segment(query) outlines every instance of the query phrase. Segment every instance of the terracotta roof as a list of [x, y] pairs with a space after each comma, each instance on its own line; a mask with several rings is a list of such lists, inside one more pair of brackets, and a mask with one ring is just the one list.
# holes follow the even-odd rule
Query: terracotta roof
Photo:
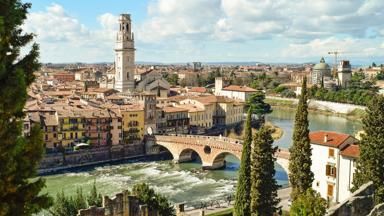
[[181, 104], [179, 105], [176, 106], [182, 108], [189, 110], [187, 111], [191, 113], [194, 112], [201, 112], [205, 111], [205, 109], [192, 104]]
[[188, 91], [190, 92], [194, 92], [203, 93], [207, 92], [207, 89], [204, 87], [193, 87]]
[[246, 86], [231, 85], [229, 86], [228, 86], [224, 88], [223, 89], [223, 90], [232, 91], [247, 92], [254, 92], [258, 91], [254, 89]]
[[178, 112], [188, 112], [188, 109], [182, 108], [180, 107], [166, 106], [164, 108], [163, 106], [163, 111], [167, 113]]
[[133, 103], [135, 104], [129, 104], [121, 105], [120, 108], [121, 111], [142, 111], [144, 110], [144, 106], [143, 105], [138, 103]]
[[357, 158], [358, 158], [360, 154], [360, 150], [358, 145], [348, 145], [347, 147], [343, 149], [340, 153], [340, 155], [348, 157]]
[[[316, 132], [312, 132], [309, 134], [310, 142], [314, 144], [323, 145], [338, 148], [350, 137], [352, 136], [348, 134], [339, 133], [328, 131], [314, 131]], [[327, 139], [326, 143], [325, 141], [325, 136], [328, 136]]]

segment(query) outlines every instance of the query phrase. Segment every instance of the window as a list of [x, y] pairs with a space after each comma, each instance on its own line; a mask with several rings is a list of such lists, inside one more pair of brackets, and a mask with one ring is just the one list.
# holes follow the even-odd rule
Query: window
[[333, 197], [333, 191], [334, 185], [332, 184], [328, 184], [327, 189], [327, 196], [329, 197]]
[[328, 155], [328, 157], [334, 157], [334, 149], [333, 148], [329, 148]]
[[326, 164], [326, 176], [327, 176], [331, 177], [336, 178], [336, 167], [333, 165], [328, 164], [327, 166]]
[[317, 188], [318, 187], [320, 186], [320, 182], [318, 180], [316, 183]]

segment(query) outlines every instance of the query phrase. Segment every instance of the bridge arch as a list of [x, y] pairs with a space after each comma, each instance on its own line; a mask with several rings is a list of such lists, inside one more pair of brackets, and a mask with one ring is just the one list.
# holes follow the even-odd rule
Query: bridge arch
[[202, 158], [198, 151], [195, 150], [191, 148], [186, 148], [182, 150], [181, 151], [178, 157], [178, 162], [182, 163], [183, 162], [187, 162], [195, 160], [197, 158], [194, 158], [195, 154], [202, 160], [201, 158]]
[[226, 161], [225, 159], [227, 155], [231, 155], [238, 159], [240, 163], [241, 157], [242, 156], [235, 153], [227, 151], [220, 151], [222, 152], [218, 152], [214, 155], [212, 155], [211, 159], [207, 164], [210, 169], [216, 169], [221, 168], [226, 166]]

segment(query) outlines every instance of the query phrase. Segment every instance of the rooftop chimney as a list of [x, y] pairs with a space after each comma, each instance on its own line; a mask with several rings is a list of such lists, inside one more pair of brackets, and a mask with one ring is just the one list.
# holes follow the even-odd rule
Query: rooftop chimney
[[325, 144], [328, 140], [328, 134], [325, 134], [324, 138], [324, 142]]

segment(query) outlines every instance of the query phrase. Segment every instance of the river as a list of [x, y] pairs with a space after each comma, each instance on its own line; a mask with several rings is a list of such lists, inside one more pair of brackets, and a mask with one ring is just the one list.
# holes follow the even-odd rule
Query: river
[[[186, 202], [188, 206], [198, 206], [201, 201], [206, 201], [224, 199], [230, 194], [234, 193], [237, 176], [237, 170], [239, 166], [239, 162], [234, 156], [227, 156], [227, 167], [221, 170], [205, 171], [201, 171], [201, 162], [197, 161], [192, 163], [173, 164], [170, 160], [150, 162], [138, 161], [133, 161], [117, 165], [108, 165], [80, 170], [76, 172], [46, 176], [46, 187], [45, 191], [54, 196], [58, 192], [62, 190], [67, 194], [74, 194], [77, 187], [82, 187], [84, 192], [88, 193], [94, 181], [99, 191], [103, 194], [111, 196], [125, 189], [131, 188], [133, 184], [146, 182], [157, 191], [165, 195], [174, 203], [181, 202]], [[362, 127], [359, 121], [351, 120], [341, 117], [312, 113], [309, 114], [310, 130], [330, 130], [345, 133], [355, 134]], [[294, 111], [275, 109], [266, 119], [283, 129], [284, 133], [280, 140], [275, 141], [275, 144], [284, 148], [288, 148], [291, 144], [291, 140], [293, 129]], [[280, 165], [275, 164], [276, 172], [276, 178], [279, 184], [283, 186], [287, 186], [288, 180], [287, 175]]]

